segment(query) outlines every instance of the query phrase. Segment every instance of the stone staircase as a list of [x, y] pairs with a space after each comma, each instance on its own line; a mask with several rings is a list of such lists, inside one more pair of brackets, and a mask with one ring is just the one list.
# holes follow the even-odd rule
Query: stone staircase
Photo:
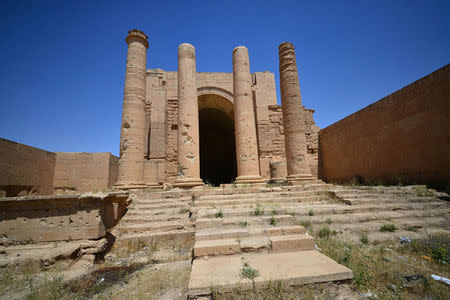
[[145, 191], [136, 191], [133, 196], [133, 203], [115, 230], [115, 235], [120, 239], [143, 240], [148, 244], [163, 243], [170, 245], [176, 245], [182, 240], [191, 240], [195, 231], [193, 224], [190, 218], [190, 213], [189, 209], [192, 203], [192, 195], [184, 193]]
[[[351, 187], [341, 186], [336, 186], [329, 191], [335, 194], [338, 199], [347, 204], [344, 211], [337, 209], [331, 214], [323, 208], [317, 209], [315, 215], [307, 218], [307, 222], [310, 222], [313, 228], [323, 224], [327, 218], [331, 220], [333, 229], [342, 234], [348, 239], [359, 240], [361, 234], [367, 234], [369, 241], [374, 242], [380, 242], [390, 240], [399, 240], [402, 235], [413, 239], [425, 238], [431, 234], [440, 233], [450, 234], [450, 203], [439, 198], [448, 199], [448, 195], [428, 189], [424, 186], [398, 186], [380, 187], [358, 186]], [[380, 232], [380, 227], [387, 223], [395, 224], [397, 228], [396, 232]]]
[[[423, 238], [432, 233], [450, 233], [450, 204], [438, 198], [448, 199], [448, 195], [429, 190], [422, 186], [389, 187], [339, 186], [317, 182], [301, 186], [245, 187], [204, 188], [196, 190], [139, 191], [134, 194], [133, 204], [116, 229], [118, 238], [170, 243], [174, 248], [193, 244], [192, 257], [193, 261], [189, 285], [189, 296], [193, 298], [211, 293], [211, 289], [229, 291], [235, 288], [248, 289], [261, 286], [279, 280], [289, 285], [349, 279], [353, 276], [351, 271], [323, 255], [317, 250], [312, 234], [325, 226], [339, 236], [359, 242], [362, 234], [368, 235], [369, 242], [397, 240], [403, 235], [412, 239]], [[242, 270], [247, 267], [257, 271], [259, 276], [252, 278], [242, 277]], [[380, 227], [387, 223], [394, 223], [398, 229], [393, 232], [381, 232]]]
[[[211, 293], [211, 289], [228, 293], [237, 287], [246, 290], [257, 286], [261, 287], [274, 281], [281, 281], [288, 284], [297, 284], [352, 279], [353, 272], [316, 251], [314, 238], [306, 232], [305, 228], [297, 224], [295, 212], [299, 205], [322, 205], [333, 202], [327, 190], [330, 186], [322, 184], [299, 187], [284, 187], [263, 193], [242, 193], [230, 195], [208, 195], [195, 197], [191, 210], [196, 230], [191, 274], [188, 294], [192, 298]], [[251, 278], [243, 276], [245, 268], [257, 271], [258, 276]]]

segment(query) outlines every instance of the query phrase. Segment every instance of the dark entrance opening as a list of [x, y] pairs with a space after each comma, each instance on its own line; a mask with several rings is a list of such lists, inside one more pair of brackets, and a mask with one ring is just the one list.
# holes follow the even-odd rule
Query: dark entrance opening
[[214, 108], [200, 108], [199, 113], [200, 158], [200, 174], [205, 184], [210, 184], [217, 186], [223, 183], [229, 183], [233, 182], [237, 175], [235, 142], [234, 127], [234, 121], [228, 114], [221, 110]]

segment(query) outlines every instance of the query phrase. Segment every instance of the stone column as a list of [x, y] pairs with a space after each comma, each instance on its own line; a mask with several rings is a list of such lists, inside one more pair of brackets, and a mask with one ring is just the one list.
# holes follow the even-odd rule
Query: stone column
[[146, 87], [146, 52], [149, 46], [148, 41], [148, 37], [140, 30], [133, 29], [129, 31], [126, 40], [128, 47], [124, 94], [120, 147], [120, 153], [119, 176], [116, 185], [117, 188], [141, 188], [146, 186], [143, 180], [144, 175], [145, 135], [145, 128], [146, 124], [145, 115]]
[[234, 103], [235, 134], [236, 140], [236, 153], [238, 173], [236, 180], [236, 184], [255, 183], [260, 183], [264, 181], [260, 174], [258, 150], [254, 108], [251, 85], [251, 78], [249, 62], [249, 57], [247, 48], [243, 46], [238, 46], [233, 51], [233, 81]]
[[199, 138], [198, 101], [196, 79], [196, 64], [195, 49], [191, 44], [183, 43], [178, 48], [178, 134], [177, 138], [178, 148], [177, 154], [178, 164], [178, 175], [174, 185], [180, 187], [191, 187], [204, 185], [200, 176]]
[[287, 167], [287, 181], [291, 184], [297, 184], [303, 181], [313, 179], [310, 170], [307, 158], [307, 146], [305, 134], [305, 118], [301, 101], [299, 82], [294, 45], [288, 42], [285, 42], [279, 45], [279, 61], [280, 81], [281, 99], [285, 141], [285, 147]]

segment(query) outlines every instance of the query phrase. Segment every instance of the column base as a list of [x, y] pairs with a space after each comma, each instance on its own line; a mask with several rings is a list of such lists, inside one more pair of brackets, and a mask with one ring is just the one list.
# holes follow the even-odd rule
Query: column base
[[265, 182], [265, 181], [261, 176], [257, 175], [256, 176], [252, 175], [250, 176], [240, 176], [236, 178], [235, 183], [236, 185], [245, 184], [264, 184]]
[[286, 178], [282, 177], [277, 177], [279, 178], [271, 178], [269, 181], [269, 183], [282, 183], [286, 182]]
[[148, 182], [150, 183], [146, 183], [146, 186], [151, 188], [156, 187], [160, 187], [162, 188], [163, 186], [157, 182]]
[[293, 174], [287, 176], [286, 181], [287, 181], [289, 185], [297, 185], [307, 183], [311, 181], [316, 180], [316, 178], [310, 174]]
[[185, 188], [190, 188], [199, 186], [203, 186], [204, 184], [201, 178], [180, 178], [176, 179], [173, 185], [174, 187]]
[[140, 189], [147, 188], [147, 186], [145, 183], [141, 182], [118, 182], [114, 185], [114, 189], [120, 189], [124, 190], [131, 189]]

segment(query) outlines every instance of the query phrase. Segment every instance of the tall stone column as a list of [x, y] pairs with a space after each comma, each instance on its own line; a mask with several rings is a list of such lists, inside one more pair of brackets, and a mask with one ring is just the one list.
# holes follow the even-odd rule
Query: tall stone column
[[117, 188], [141, 188], [146, 186], [143, 180], [144, 176], [145, 134], [145, 129], [146, 125], [145, 116], [146, 84], [146, 53], [149, 46], [148, 41], [148, 37], [140, 30], [133, 29], [129, 31], [126, 40], [128, 47], [124, 94], [121, 131], [120, 150], [119, 176], [116, 185]]
[[236, 180], [236, 184], [253, 183], [260, 183], [264, 181], [260, 174], [258, 150], [254, 108], [251, 85], [251, 80], [248, 51], [246, 47], [242, 46], [238, 46], [233, 51], [233, 81], [234, 103], [235, 134], [236, 140], [236, 153], [238, 173]]
[[295, 53], [295, 47], [290, 42], [285, 42], [279, 45], [279, 61], [280, 81], [281, 99], [285, 141], [285, 147], [287, 167], [287, 181], [291, 184], [297, 184], [303, 181], [313, 179], [310, 170], [307, 158], [307, 146], [305, 134], [305, 118], [301, 101], [299, 81]]
[[182, 187], [191, 187], [204, 185], [200, 176], [199, 130], [198, 109], [198, 101], [196, 79], [196, 66], [195, 47], [189, 44], [183, 42], [178, 48], [178, 134], [177, 138], [178, 146], [177, 156], [178, 162], [178, 176], [175, 182], [175, 186]]

